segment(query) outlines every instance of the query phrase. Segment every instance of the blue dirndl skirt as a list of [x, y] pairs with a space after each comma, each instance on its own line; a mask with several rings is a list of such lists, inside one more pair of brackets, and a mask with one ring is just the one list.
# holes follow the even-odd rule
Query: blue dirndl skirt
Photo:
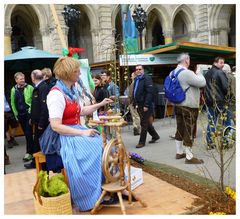
[[[103, 141], [101, 136], [97, 135], [93, 137], [83, 136], [70, 136], [60, 135], [61, 147], [60, 153], [61, 155], [64, 167], [66, 169], [71, 195], [72, 200], [75, 206], [81, 211], [86, 211], [92, 209], [99, 198], [102, 192], [101, 188], [102, 182], [102, 163]], [[79, 125], [68, 125], [78, 129], [85, 130], [88, 129]]]

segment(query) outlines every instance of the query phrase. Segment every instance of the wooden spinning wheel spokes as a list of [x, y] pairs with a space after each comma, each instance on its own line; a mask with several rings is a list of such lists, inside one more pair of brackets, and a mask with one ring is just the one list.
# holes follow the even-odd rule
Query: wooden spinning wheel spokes
[[126, 161], [127, 160], [123, 159], [123, 163], [122, 168], [120, 164], [120, 153], [122, 153], [124, 158], [126, 153], [123, 147], [120, 146], [122, 145], [117, 143], [119, 142], [115, 139], [111, 139], [105, 147], [103, 155], [102, 169], [103, 169], [104, 176], [106, 177], [106, 181], [111, 182], [115, 182], [119, 180], [121, 176], [120, 173], [121, 168], [124, 169], [126, 165]]

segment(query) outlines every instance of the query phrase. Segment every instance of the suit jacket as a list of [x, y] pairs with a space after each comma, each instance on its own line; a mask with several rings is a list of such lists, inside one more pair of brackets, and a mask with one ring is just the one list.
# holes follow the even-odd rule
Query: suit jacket
[[47, 95], [49, 91], [49, 87], [45, 81], [42, 81], [38, 86], [34, 88], [32, 98], [32, 102], [31, 107], [32, 105], [31, 112], [31, 116], [32, 124], [35, 124], [43, 128], [46, 128], [49, 123], [49, 117], [48, 110], [46, 102]]
[[152, 80], [150, 76], [144, 74], [139, 80], [135, 95], [134, 95], [134, 89], [135, 91], [137, 77], [135, 78], [134, 83], [134, 87], [133, 91], [134, 99], [134, 104], [139, 106], [140, 107], [146, 107], [152, 109], [153, 107], [153, 84]]
[[220, 69], [213, 65], [211, 69], [207, 72], [205, 76], [206, 82], [205, 94], [205, 98], [207, 106], [213, 107], [216, 105], [215, 104], [219, 107], [223, 107], [225, 104], [226, 98], [228, 91], [228, 79], [225, 73]]

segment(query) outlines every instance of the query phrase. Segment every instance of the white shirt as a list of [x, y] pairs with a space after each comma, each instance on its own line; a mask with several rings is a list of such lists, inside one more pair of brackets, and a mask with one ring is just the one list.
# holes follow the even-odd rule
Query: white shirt
[[64, 110], [66, 105], [65, 99], [64, 96], [61, 91], [54, 89], [55, 90], [51, 90], [47, 96], [47, 105], [49, 113], [49, 117], [50, 119], [57, 118], [62, 119]]

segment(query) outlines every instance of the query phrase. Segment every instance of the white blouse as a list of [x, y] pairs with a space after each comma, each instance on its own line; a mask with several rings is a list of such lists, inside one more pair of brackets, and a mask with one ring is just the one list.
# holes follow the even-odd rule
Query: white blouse
[[61, 91], [54, 89], [55, 90], [51, 90], [47, 96], [47, 105], [49, 113], [49, 117], [50, 119], [57, 118], [62, 119], [64, 110], [66, 105], [65, 99], [64, 96]]

